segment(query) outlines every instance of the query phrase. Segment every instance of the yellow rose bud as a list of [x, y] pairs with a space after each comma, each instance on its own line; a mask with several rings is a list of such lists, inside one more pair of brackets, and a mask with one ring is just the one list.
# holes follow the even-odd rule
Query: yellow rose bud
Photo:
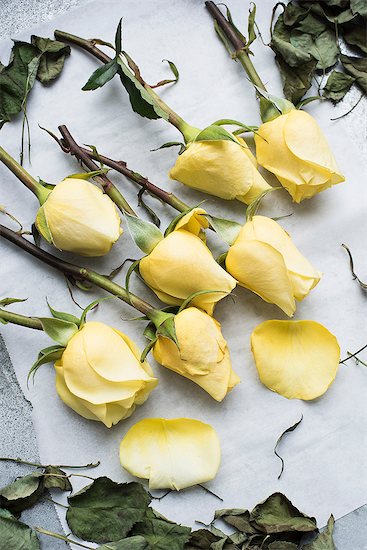
[[209, 249], [202, 240], [202, 228], [209, 225], [204, 215], [205, 211], [201, 209], [195, 209], [180, 220], [173, 231], [158, 243], [151, 253], [140, 260], [139, 269], [141, 275], [146, 283], [163, 302], [172, 305], [179, 305], [193, 293], [204, 290], [212, 290], [217, 292], [201, 294], [192, 300], [191, 304], [201, 308], [211, 314], [216, 303], [231, 292], [236, 285], [235, 279], [224, 270], [214, 259]]
[[232, 368], [228, 347], [220, 329], [220, 325], [216, 320], [197, 308], [190, 307], [183, 310], [175, 316], [175, 326], [179, 349], [172, 340], [160, 336], [153, 348], [153, 354], [156, 361], [165, 367], [191, 380], [200, 386], [216, 400], [220, 401], [241, 381]]
[[289, 316], [293, 315], [296, 309], [295, 300], [302, 301], [317, 284], [321, 277], [321, 273], [315, 270], [308, 260], [302, 255], [293, 243], [290, 237], [276, 221], [263, 216], [254, 216], [252, 220], [247, 222], [242, 228], [235, 242], [229, 249], [226, 259], [226, 268], [237, 280], [240, 285], [254, 292], [267, 302], [277, 305]]
[[336, 338], [322, 325], [311, 320], [291, 321], [270, 320], [262, 323], [256, 327], [251, 336], [251, 347], [261, 382], [270, 389], [290, 399], [312, 400], [324, 394], [335, 379], [339, 365], [340, 355], [340, 349]]
[[41, 208], [36, 220], [36, 225], [42, 234], [42, 229], [39, 225], [41, 212], [44, 217], [53, 243], [58, 249], [76, 253], [86, 256], [102, 256], [108, 253], [121, 234], [120, 219], [116, 207], [110, 198], [96, 186], [83, 179], [66, 178], [54, 188]]
[[294, 201], [298, 203], [304, 199], [312, 197], [316, 194], [332, 186], [345, 180], [336, 163], [335, 159], [321, 130], [314, 118], [304, 111], [293, 109], [291, 111], [261, 125], [255, 137], [257, 159], [260, 165], [276, 175], [281, 184], [287, 189]]
[[119, 331], [99, 322], [87, 322], [69, 341], [60, 360], [55, 363], [56, 377], [56, 387], [59, 397], [72, 409], [85, 418], [100, 421], [109, 427], [128, 417], [133, 413], [136, 406], [144, 403], [158, 382], [153, 376], [152, 370], [147, 362], [140, 363], [140, 351], [128, 337]]
[[255, 198], [270, 187], [258, 171], [256, 160], [244, 140], [237, 138], [240, 144], [229, 140], [213, 141], [199, 141], [190, 143], [184, 153], [179, 156], [169, 175], [173, 179], [179, 181], [192, 188], [228, 200], [239, 200], [247, 204], [251, 203]]
[[149, 489], [166, 489], [179, 490], [211, 480], [216, 476], [220, 464], [221, 454], [219, 439], [214, 429], [209, 425], [199, 421], [187, 418], [168, 419], [158, 418], [148, 418], [140, 421], [129, 430], [123, 439], [120, 446], [120, 460], [122, 465], [128, 472], [137, 477], [149, 480]]

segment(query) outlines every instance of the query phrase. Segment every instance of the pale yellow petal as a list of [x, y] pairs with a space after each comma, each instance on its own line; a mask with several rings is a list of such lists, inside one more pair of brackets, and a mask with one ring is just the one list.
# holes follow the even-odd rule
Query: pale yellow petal
[[[203, 230], [209, 227], [209, 223], [206, 217], [206, 213], [204, 209], [200, 208], [193, 208], [178, 221], [175, 227], [175, 230], [183, 229], [197, 236], [202, 236]], [[203, 239], [205, 242], [205, 232], [203, 235]]]
[[295, 303], [291, 281], [282, 255], [274, 248], [268, 244], [260, 241], [252, 240], [241, 240], [239, 237], [229, 249], [226, 259], [226, 267], [227, 271], [236, 278], [239, 284], [259, 295], [262, 299], [279, 307], [289, 316], [293, 316], [295, 309]]
[[[56, 362], [54, 366], [56, 373], [56, 389], [58, 394], [60, 398], [67, 406], [73, 410], [78, 414], [86, 419], [98, 421], [100, 418], [87, 407], [87, 402], [73, 395], [68, 388], [65, 383], [63, 372], [63, 368], [60, 364], [60, 362]], [[106, 408], [106, 405], [97, 405], [95, 411], [96, 413], [98, 408]]]
[[166, 300], [169, 304], [178, 305], [192, 294], [202, 290], [214, 290], [219, 292], [203, 294], [194, 298], [191, 304], [212, 312], [214, 304], [231, 292], [236, 285], [236, 281], [215, 261], [209, 249], [200, 238], [187, 231], [181, 229], [171, 233], [158, 244], [149, 255], [141, 259], [139, 266], [140, 273], [147, 285], [163, 299], [167, 296], [172, 298]]
[[43, 206], [48, 225], [55, 245], [59, 249], [77, 253], [87, 256], [99, 256], [107, 254], [122, 232], [120, 225], [120, 219], [115, 205], [110, 198], [106, 195], [96, 186], [85, 180], [70, 178], [62, 181], [51, 192]]
[[214, 429], [209, 425], [197, 420], [182, 418], [168, 420], [160, 418], [152, 418], [140, 421], [129, 430], [123, 439], [120, 446], [120, 460], [122, 465], [128, 472], [137, 477], [149, 480], [149, 489], [169, 489], [178, 490], [208, 481], [215, 477], [220, 464], [220, 445], [218, 437]]
[[251, 347], [261, 382], [270, 389], [290, 399], [294, 398], [306, 400], [312, 400], [324, 394], [336, 377], [340, 358], [340, 349], [336, 338], [322, 325], [313, 321], [287, 321], [271, 320], [263, 323], [256, 327], [251, 336]]

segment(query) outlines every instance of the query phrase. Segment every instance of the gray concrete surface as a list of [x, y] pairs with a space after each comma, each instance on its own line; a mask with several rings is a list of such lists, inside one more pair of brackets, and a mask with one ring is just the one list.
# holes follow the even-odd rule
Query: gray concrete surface
[[[19, 387], [2, 339], [0, 335], [0, 427], [1, 431], [0, 446], [0, 452], [2, 456], [20, 456], [36, 461], [38, 457], [36, 438], [31, 419], [31, 406], [26, 400]], [[24, 30], [32, 27], [43, 21], [49, 20], [78, 6], [88, 3], [89, 0], [0, 0], [0, 39], [11, 37]], [[338, 520], [335, 529], [335, 542], [338, 550], [367, 550], [366, 532], [367, 518], [367, 504]], [[31, 524], [44, 526], [51, 530], [59, 531], [61, 527], [53, 506], [46, 502], [42, 506], [24, 514], [24, 519]], [[361, 114], [356, 109], [349, 117], [349, 127], [357, 146], [365, 149], [365, 130], [361, 130]], [[0, 464], [0, 487], [8, 482], [10, 478], [25, 472], [25, 467], [9, 464]], [[65, 547], [65, 543], [49, 540], [43, 542], [43, 547], [49, 549]], [[355, 102], [355, 98], [360, 93], [356, 91], [351, 96], [349, 101], [351, 107]], [[347, 112], [349, 106], [344, 103], [339, 112]], [[359, 129], [354, 133], [353, 128]], [[123, 9], [123, 1], [120, 8]]]

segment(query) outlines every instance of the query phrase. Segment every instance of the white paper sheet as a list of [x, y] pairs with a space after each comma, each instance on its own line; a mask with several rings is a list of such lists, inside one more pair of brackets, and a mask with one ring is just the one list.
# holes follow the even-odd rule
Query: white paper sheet
[[[282, 312], [244, 289], [236, 288], [234, 304], [231, 297], [219, 304], [215, 312], [230, 346], [234, 367], [243, 381], [222, 403], [216, 403], [197, 386], [151, 361], [161, 384], [131, 418], [108, 430], [102, 425], [84, 420], [71, 411], [56, 396], [52, 366], [42, 366], [28, 392], [25, 377], [40, 348], [50, 344], [47, 336], [7, 324], [2, 331], [21, 385], [33, 405], [41, 459], [46, 463], [86, 463], [99, 458], [102, 463], [96, 474], [106, 474], [118, 482], [132, 479], [119, 465], [118, 446], [127, 429], [141, 418], [190, 416], [212, 424], [218, 432], [222, 443], [222, 463], [218, 476], [208, 486], [225, 500], [221, 503], [198, 488], [171, 495], [155, 505], [160, 512], [184, 524], [193, 525], [195, 520], [210, 521], [215, 507], [250, 507], [276, 490], [284, 492], [302, 511], [316, 516], [322, 526], [332, 511], [337, 518], [365, 503], [367, 486], [366, 389], [367, 370], [351, 361], [341, 366], [335, 382], [323, 397], [313, 402], [289, 401], [267, 390], [259, 381], [249, 347], [249, 336], [256, 325], [269, 318], [284, 319]], [[190, 123], [203, 127], [220, 118], [233, 118], [253, 125], [260, 121], [253, 91], [239, 64], [233, 63], [214, 33], [211, 20], [201, 1], [157, 0], [146, 2], [110, 0], [92, 3], [33, 30], [37, 35], [52, 36], [55, 27], [84, 36], [112, 40], [119, 18], [124, 15], [124, 47], [138, 63], [148, 83], [168, 77], [168, 68], [160, 60], [173, 59], [181, 72], [178, 85], [161, 89], [162, 97]], [[348, 181], [296, 206], [285, 192], [274, 193], [265, 202], [262, 212], [275, 217], [293, 212], [292, 216], [281, 221], [301, 250], [324, 275], [319, 285], [298, 308], [294, 319], [313, 319], [324, 324], [339, 340], [343, 356], [367, 343], [365, 296], [351, 276], [342, 242], [348, 243], [354, 254], [356, 267], [362, 275], [365, 268], [366, 210], [366, 171], [355, 143], [347, 135], [364, 129], [362, 118], [352, 129], [348, 118], [331, 123], [334, 112], [330, 104], [312, 104], [306, 109], [317, 118]], [[37, 83], [29, 98], [28, 111], [32, 134], [32, 165], [27, 167], [34, 176], [55, 183], [79, 169], [74, 159], [65, 156], [37, 124], [55, 131], [64, 122], [80, 142], [95, 144], [101, 153], [127, 161], [129, 166], [194, 205], [205, 197], [167, 179], [167, 174], [177, 155], [173, 149], [149, 152], [165, 142], [179, 139], [179, 133], [163, 121], [147, 121], [131, 111], [127, 95], [117, 79], [98, 92], [81, 92], [81, 88], [99, 62], [74, 47], [60, 79], [47, 90]], [[15, 309], [27, 315], [47, 315], [46, 295], [54, 308], [79, 313], [69, 296], [63, 276], [2, 240], [0, 244], [1, 296], [30, 297]], [[37, 200], [1, 164], [0, 169], [0, 203], [29, 227], [37, 211]], [[107, 302], [89, 316], [120, 328], [144, 347], [143, 322], [124, 322], [120, 319], [134, 316], [134, 310], [116, 301]], [[140, 257], [126, 232], [108, 257], [92, 261], [76, 259], [106, 274], [126, 257]], [[255, 64], [271, 92], [280, 95], [281, 89], [271, 50], [256, 43]], [[272, 450], [280, 433], [299, 419], [302, 412], [305, 417], [300, 427], [288, 437], [281, 450], [287, 464], [281, 480], [277, 481], [280, 465]], [[209, 199], [205, 208], [221, 216], [243, 221], [244, 205]], [[0, 144], [16, 157], [19, 148], [21, 120], [6, 125], [0, 133]], [[266, 37], [273, 1], [258, 2], [258, 22]], [[132, 204], [136, 205], [136, 190], [131, 183], [110, 172]], [[246, 9], [243, 0], [231, 0], [231, 9], [239, 24], [244, 23]], [[175, 212], [152, 201], [166, 226]], [[75, 292], [79, 301], [86, 305], [103, 292]], [[137, 293], [156, 303], [152, 294], [135, 279], [133, 286]], [[209, 243], [217, 254], [226, 247], [210, 234]], [[0, 54], [3, 62], [10, 49], [10, 40], [0, 44]], [[28, 40], [30, 32], [20, 37]], [[123, 284], [122, 274], [116, 279]]]

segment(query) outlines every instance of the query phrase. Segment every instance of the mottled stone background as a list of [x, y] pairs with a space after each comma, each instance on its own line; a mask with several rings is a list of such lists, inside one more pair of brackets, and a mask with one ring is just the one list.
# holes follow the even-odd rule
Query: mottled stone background
[[[25, 398], [19, 386], [3, 341], [0, 334], [0, 456], [20, 456], [26, 460], [38, 461], [38, 453], [36, 437], [32, 422], [32, 406]], [[50, 20], [60, 14], [87, 3], [89, 0], [0, 0], [0, 38], [13, 37], [23, 30], [30, 29], [41, 22]], [[367, 504], [336, 522], [335, 539], [338, 550], [367, 550]], [[56, 513], [51, 503], [47, 501], [22, 515], [24, 521], [33, 525], [41, 525], [50, 530], [61, 532], [61, 527]], [[359, 150], [367, 152], [366, 141], [366, 122], [367, 102], [363, 101], [349, 116], [348, 132]], [[0, 463], [0, 486], [6, 484], [10, 479], [28, 472], [27, 467], [9, 463]], [[360, 94], [355, 88], [340, 106], [336, 108], [337, 116], [345, 112], [355, 104]], [[63, 542], [43, 537], [43, 548], [52, 550], [67, 547]], [[150, 0], [146, 3], [153, 4], [158, 0]]]

